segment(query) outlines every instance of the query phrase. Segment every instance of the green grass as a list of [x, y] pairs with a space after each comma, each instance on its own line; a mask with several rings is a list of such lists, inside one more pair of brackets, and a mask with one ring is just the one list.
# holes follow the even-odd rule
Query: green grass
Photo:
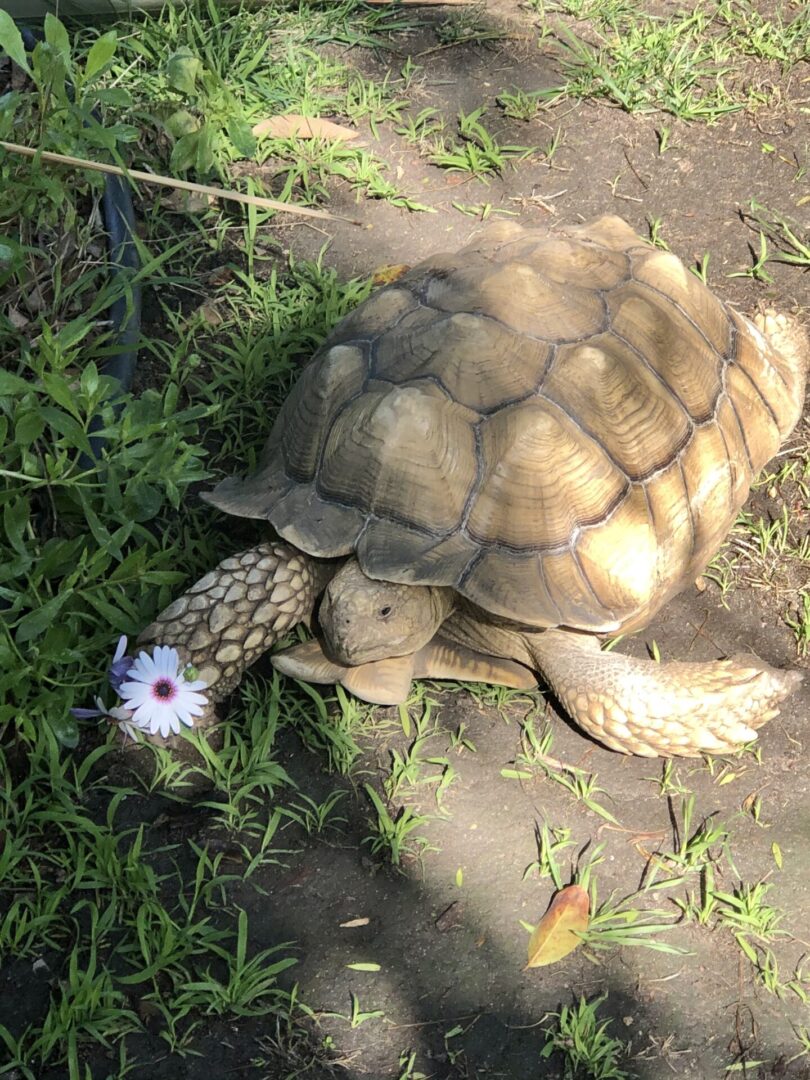
[[572, 1005], [563, 1005], [558, 1013], [552, 1014], [553, 1024], [545, 1029], [546, 1042], [541, 1054], [541, 1059], [556, 1057], [561, 1061], [565, 1080], [630, 1080], [634, 1074], [627, 1071], [619, 1064], [627, 1057], [628, 1049], [622, 1041], [609, 1034], [608, 1029], [613, 1021], [609, 1019], [600, 1019], [597, 1014], [599, 1007], [607, 1000], [607, 995], [589, 1001], [583, 996]]
[[400, 867], [405, 859], [419, 859], [431, 846], [429, 841], [424, 835], [418, 835], [416, 831], [424, 828], [431, 821], [428, 816], [419, 814], [406, 805], [398, 808], [389, 807], [371, 785], [365, 784], [365, 790], [374, 811], [374, 816], [368, 820], [372, 830], [364, 840], [369, 846], [372, 855], [383, 854], [394, 867]]
[[654, 15], [622, 0], [564, 0], [560, 3], [533, 0], [533, 5], [546, 19], [555, 12], [590, 23], [557, 21], [554, 31], [560, 42], [566, 93], [582, 99], [603, 98], [630, 112], [664, 111], [684, 120], [712, 123], [731, 113], [780, 103], [767, 78], [760, 76], [760, 67], [784, 75], [808, 58], [810, 35], [810, 15], [805, 8], [792, 16], [764, 16], [756, 5], [740, 0], [714, 0], [665, 17]]
[[536, 148], [513, 144], [504, 145], [498, 142], [482, 121], [487, 109], [483, 106], [468, 114], [458, 113], [458, 130], [462, 142], [453, 142], [442, 136], [436, 137], [427, 159], [433, 164], [450, 171], [462, 172], [485, 182], [489, 177], [501, 174], [509, 163], [525, 159], [534, 153]]
[[[337, 720], [329, 701], [273, 679], [249, 678], [234, 703], [216, 752], [202, 739], [194, 768], [155, 750], [155, 768], [122, 780], [112, 729], [72, 719], [68, 709], [92, 702], [119, 633], [134, 636], [181, 587], [211, 565], [236, 542], [197, 502], [193, 491], [209, 478], [251, 463], [300, 362], [368, 291], [368, 282], [342, 282], [326, 265], [291, 262], [267, 234], [274, 215], [252, 209], [236, 216], [217, 207], [181, 215], [165, 196], [151, 192], [139, 202], [140, 280], [153, 300], [140, 350], [151, 385], [121, 399], [113, 382], [98, 373], [111, 347], [105, 316], [111, 300], [132, 287], [125, 276], [108, 283], [99, 228], [87, 219], [101, 184], [98, 175], [45, 168], [4, 154], [0, 158], [5, 218], [17, 217], [20, 232], [0, 237], [0, 346], [6, 359], [0, 375], [2, 566], [0, 573], [0, 762], [3, 836], [0, 870], [6, 902], [0, 924], [0, 956], [25, 984], [32, 964], [45, 954], [49, 971], [35, 1004], [0, 1026], [2, 1068], [30, 1080], [50, 1069], [73, 1080], [86, 1080], [88, 1062], [114, 1049], [103, 1074], [122, 1078], [138, 1065], [136, 1046], [154, 1028], [164, 1055], [204, 1055], [212, 1037], [208, 1016], [235, 1023], [263, 1016], [279, 1035], [262, 1050], [266, 1061], [292, 1060], [309, 1041], [308, 1016], [284, 972], [296, 962], [292, 944], [262, 942], [248, 913], [261, 868], [291, 858], [291, 837], [339, 828], [341, 791], [316, 802], [296, 788], [277, 755], [281, 730], [294, 728], [327, 766], [346, 772], [359, 752], [355, 739], [369, 713], [339, 693]], [[275, 197], [321, 202], [335, 186], [348, 183], [363, 197], [401, 198], [370, 151], [277, 140], [253, 141], [248, 129], [260, 111], [327, 111], [371, 128], [398, 120], [398, 89], [373, 83], [313, 51], [324, 36], [369, 44], [403, 17], [340, 3], [330, 14], [302, 5], [297, 15], [282, 5], [241, 19], [208, 3], [142, 20], [137, 35], [124, 25], [102, 37], [84, 30], [74, 42], [53, 18], [29, 63], [32, 81], [3, 101], [0, 136], [80, 156], [116, 158], [259, 190], [259, 180], [235, 177], [233, 162], [249, 153], [259, 168], [272, 154], [280, 162]], [[161, 822], [153, 787], [173, 789], [170, 807], [205, 824], [200, 840], [177, 841]], [[102, 457], [93, 461], [88, 432], [95, 421], [104, 440]], [[3, 22], [1, 43], [15, 52], [14, 32]], [[202, 782], [207, 796], [183, 805]], [[103, 128], [90, 115], [97, 106], [105, 113]], [[237, 882], [248, 903], [231, 899]], [[277, 55], [283, 23], [285, 50]]]

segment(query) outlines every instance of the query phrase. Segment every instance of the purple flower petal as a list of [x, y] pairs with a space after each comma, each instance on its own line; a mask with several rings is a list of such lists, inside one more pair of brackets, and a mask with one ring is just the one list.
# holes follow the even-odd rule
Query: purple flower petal
[[112, 663], [108, 671], [108, 681], [116, 693], [120, 693], [120, 686], [126, 677], [132, 662], [130, 657], [125, 656]]

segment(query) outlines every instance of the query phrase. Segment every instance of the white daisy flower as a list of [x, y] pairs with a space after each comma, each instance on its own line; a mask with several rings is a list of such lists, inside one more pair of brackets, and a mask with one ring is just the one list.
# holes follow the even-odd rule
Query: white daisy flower
[[182, 725], [193, 726], [193, 717], [200, 715], [207, 703], [206, 695], [198, 692], [207, 688], [207, 683], [199, 680], [189, 681], [185, 679], [176, 649], [166, 646], [155, 646], [153, 657], [142, 650], [126, 674], [131, 681], [122, 683], [119, 692], [127, 709], [132, 710], [131, 723], [143, 730], [166, 737], [171, 733], [179, 734]]
[[126, 737], [135, 741], [139, 740], [141, 728], [133, 722], [133, 715], [131, 710], [121, 707], [114, 707], [108, 710], [108, 715], [111, 720], [117, 723], [119, 729]]

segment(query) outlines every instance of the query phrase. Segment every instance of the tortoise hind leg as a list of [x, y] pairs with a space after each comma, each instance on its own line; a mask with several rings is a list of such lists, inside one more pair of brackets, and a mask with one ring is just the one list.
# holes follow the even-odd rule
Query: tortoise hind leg
[[542, 673], [572, 718], [593, 737], [614, 750], [646, 756], [694, 756], [731, 751], [756, 738], [756, 729], [778, 714], [779, 703], [801, 682], [801, 672], [775, 670], [751, 655], [707, 663], [657, 663], [601, 651], [596, 638], [559, 629], [526, 636]]

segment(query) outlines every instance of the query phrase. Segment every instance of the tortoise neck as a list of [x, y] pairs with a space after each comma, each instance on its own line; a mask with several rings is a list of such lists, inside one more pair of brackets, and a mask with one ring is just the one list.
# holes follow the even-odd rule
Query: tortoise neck
[[436, 631], [453, 612], [457, 605], [457, 595], [454, 589], [447, 587], [430, 586], [430, 608]]

